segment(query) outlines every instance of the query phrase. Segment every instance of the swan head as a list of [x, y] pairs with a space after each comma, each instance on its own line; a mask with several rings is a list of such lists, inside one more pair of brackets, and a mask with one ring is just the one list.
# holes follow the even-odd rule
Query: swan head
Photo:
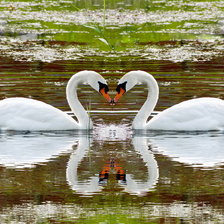
[[85, 74], [86, 78], [87, 76], [85, 84], [87, 84], [91, 86], [91, 87], [97, 91], [110, 103], [112, 102], [112, 100], [109, 95], [108, 92], [109, 92], [109, 88], [105, 79], [98, 73], [94, 71], [82, 71], [82, 74]]
[[130, 72], [129, 72], [122, 77], [119, 81], [117, 86], [116, 91], [117, 92], [115, 97], [114, 98], [113, 102], [115, 103], [118, 102], [118, 101], [125, 93], [131, 89], [137, 84], [138, 84], [138, 81], [136, 72], [139, 73], [137, 72], [141, 72], [143, 71], [132, 71]]

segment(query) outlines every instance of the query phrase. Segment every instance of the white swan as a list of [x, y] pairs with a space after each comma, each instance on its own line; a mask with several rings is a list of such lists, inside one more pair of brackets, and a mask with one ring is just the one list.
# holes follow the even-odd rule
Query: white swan
[[66, 90], [66, 97], [69, 105], [72, 111], [77, 118], [78, 122], [65, 113], [58, 109], [50, 105], [43, 102], [32, 99], [24, 98], [20, 97], [10, 98], [5, 99], [0, 101], [0, 129], [17, 130], [28, 130], [32, 131], [51, 130], [62, 130], [85, 129], [92, 129], [92, 122], [84, 108], [79, 101], [77, 97], [77, 93], [76, 89], [79, 84], [88, 84], [94, 89], [98, 91], [110, 102], [111, 100], [107, 92], [109, 91], [108, 87], [105, 80], [101, 75], [96, 72], [92, 71], [80, 71], [71, 77], [67, 85]]
[[133, 124], [134, 129], [166, 130], [185, 131], [194, 131], [217, 130], [224, 130], [224, 101], [220, 99], [216, 98], [201, 98], [189, 100], [175, 105], [165, 110], [154, 117], [149, 121], [147, 121], [151, 113], [155, 107], [158, 100], [159, 93], [159, 89], [156, 81], [153, 76], [146, 72], [142, 71], [131, 71], [124, 75], [119, 81], [117, 88], [117, 93], [114, 99], [115, 104], [123, 94], [135, 86], [135, 85], [143, 83], [147, 85], [148, 89], [148, 96], [146, 101], [143, 105], [134, 119]]

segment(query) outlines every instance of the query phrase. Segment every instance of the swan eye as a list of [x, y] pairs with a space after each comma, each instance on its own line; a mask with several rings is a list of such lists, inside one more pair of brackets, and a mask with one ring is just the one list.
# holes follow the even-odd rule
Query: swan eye
[[109, 89], [107, 84], [102, 83], [99, 81], [98, 80], [99, 86], [99, 91], [100, 93], [100, 89], [101, 91], [103, 88], [105, 93], [109, 92]]
[[120, 92], [122, 88], [126, 93], [126, 87], [127, 81], [126, 81], [122, 83], [117, 86], [116, 90], [119, 95]]

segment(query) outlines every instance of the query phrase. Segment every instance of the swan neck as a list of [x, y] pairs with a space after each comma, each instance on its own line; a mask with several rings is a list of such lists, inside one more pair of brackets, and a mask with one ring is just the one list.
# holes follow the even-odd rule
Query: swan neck
[[133, 124], [134, 129], [145, 129], [147, 125], [147, 121], [150, 115], [153, 111], [157, 103], [159, 95], [159, 88], [157, 83], [153, 76], [149, 75], [148, 75], [145, 77], [140, 78], [139, 82], [141, 82], [147, 85], [148, 93], [147, 98], [145, 102], [139, 111], [134, 119]]
[[78, 121], [78, 125], [80, 126], [80, 129], [88, 129], [92, 127], [92, 122], [84, 108], [78, 99], [77, 93], [77, 89], [78, 85], [84, 83], [85, 80], [82, 80], [81, 77], [75, 77], [75, 75], [71, 77], [71, 78], [68, 82], [66, 89], [66, 97], [69, 105], [72, 111], [76, 117]]

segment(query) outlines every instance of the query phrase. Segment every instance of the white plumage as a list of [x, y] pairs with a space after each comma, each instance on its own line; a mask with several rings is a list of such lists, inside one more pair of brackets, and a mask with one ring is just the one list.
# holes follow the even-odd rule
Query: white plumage
[[27, 98], [22, 98], [18, 97], [5, 99], [0, 101], [0, 129], [15, 130], [27, 130], [31, 131], [54, 130], [62, 130], [85, 129], [92, 129], [92, 122], [84, 108], [79, 101], [77, 95], [77, 88], [79, 84], [87, 84], [97, 91], [100, 91], [103, 96], [109, 101], [111, 100], [107, 92], [108, 88], [105, 79], [101, 75], [96, 72], [92, 71], [81, 71], [72, 76], [68, 82], [66, 89], [66, 98], [71, 109], [78, 121], [74, 120], [70, 116], [56, 108], [50, 105], [40, 101]]
[[224, 101], [220, 99], [216, 98], [211, 98], [208, 97], [204, 98], [199, 98], [185, 101], [181, 103], [175, 105], [167, 109], [155, 116], [148, 122], [146, 127], [147, 129], [162, 130], [194, 131], [213, 130], [224, 130]]
[[72, 117], [52, 106], [43, 102], [37, 100], [26, 98], [14, 97], [16, 98], [8, 98], [0, 101], [0, 127], [5, 128], [11, 130], [31, 130], [29, 131], [38, 130], [68, 130], [77, 129], [78, 125]]
[[133, 129], [156, 130], [162, 130], [185, 131], [196, 131], [219, 130], [224, 130], [224, 101], [220, 99], [208, 97], [189, 100], [183, 102], [175, 105], [161, 112], [148, 121], [149, 116], [153, 111], [157, 103], [159, 96], [159, 88], [157, 83], [153, 76], [146, 72], [142, 71], [131, 71], [123, 76], [119, 81], [117, 89], [118, 92], [114, 99], [115, 102], [127, 91], [134, 87], [135, 85], [143, 83], [147, 85], [148, 91], [148, 95], [146, 101], [138, 112], [134, 119], [133, 124]]

